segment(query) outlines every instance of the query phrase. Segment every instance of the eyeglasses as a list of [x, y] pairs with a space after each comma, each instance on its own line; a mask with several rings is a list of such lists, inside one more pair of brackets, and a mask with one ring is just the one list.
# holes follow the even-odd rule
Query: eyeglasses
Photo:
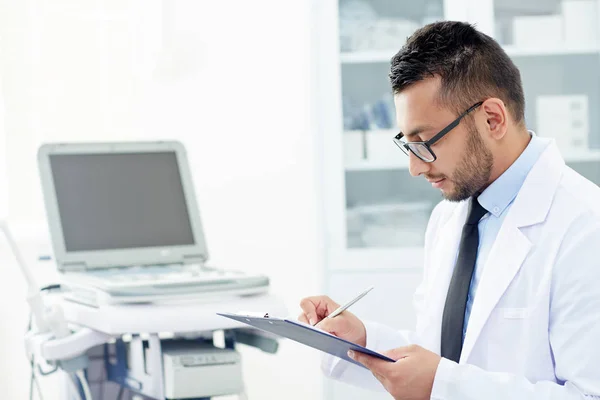
[[402, 132], [398, 133], [394, 138], [394, 142], [407, 156], [412, 153], [423, 161], [429, 163], [434, 162], [437, 158], [431, 147], [433, 145], [458, 125], [463, 118], [482, 104], [482, 101], [473, 105], [447, 126], [429, 140], [424, 142], [408, 142], [406, 141]]

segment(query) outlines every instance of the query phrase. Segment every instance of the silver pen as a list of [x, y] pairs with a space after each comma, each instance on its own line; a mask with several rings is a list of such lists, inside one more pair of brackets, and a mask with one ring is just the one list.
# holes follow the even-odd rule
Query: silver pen
[[[358, 301], [371, 291], [374, 287], [375, 286], [371, 286], [357, 296], [356, 297], [345, 304], [339, 307], [327, 316], [326, 318], [333, 318], [335, 317], [347, 309]], [[316, 326], [316, 325], [323, 320], [321, 320], [314, 325], [312, 326]]]

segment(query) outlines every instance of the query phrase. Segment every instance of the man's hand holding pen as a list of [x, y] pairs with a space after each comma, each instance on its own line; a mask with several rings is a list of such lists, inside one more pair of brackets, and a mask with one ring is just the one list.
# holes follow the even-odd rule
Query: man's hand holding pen
[[[434, 379], [441, 357], [434, 353], [418, 345], [411, 345], [390, 350], [383, 354], [396, 361], [390, 362], [369, 355], [351, 351], [348, 355], [353, 359], [368, 368], [390, 394], [397, 400], [425, 400], [430, 398]], [[303, 312], [298, 318], [301, 322], [308, 323], [336, 336], [364, 347], [366, 346], [366, 329], [361, 320], [346, 309], [351, 306], [367, 294], [373, 288], [369, 288], [341, 307], [327, 296], [317, 296], [304, 298], [300, 304]]]
[[298, 318], [299, 321], [315, 326], [325, 331], [343, 339], [364, 347], [366, 344], [366, 330], [364, 325], [360, 319], [346, 309], [351, 305], [368, 293], [369, 289], [352, 300], [342, 307], [327, 296], [316, 296], [304, 298], [300, 304], [303, 312]]

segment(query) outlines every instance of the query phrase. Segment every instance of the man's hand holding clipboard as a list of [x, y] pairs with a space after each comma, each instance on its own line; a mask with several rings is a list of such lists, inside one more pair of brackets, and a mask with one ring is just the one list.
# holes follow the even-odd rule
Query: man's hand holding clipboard
[[267, 314], [259, 316], [225, 313], [217, 313], [220, 315], [250, 325], [254, 327], [295, 341], [343, 359], [351, 363], [364, 367], [362, 363], [351, 358], [348, 354], [357, 353], [362, 353], [386, 362], [394, 362], [395, 360], [369, 349], [365, 348], [366, 338], [366, 331], [364, 325], [356, 316], [345, 310], [365, 295], [371, 288], [341, 307], [326, 296], [321, 296], [304, 299], [301, 305], [304, 312], [298, 320], [275, 318]]

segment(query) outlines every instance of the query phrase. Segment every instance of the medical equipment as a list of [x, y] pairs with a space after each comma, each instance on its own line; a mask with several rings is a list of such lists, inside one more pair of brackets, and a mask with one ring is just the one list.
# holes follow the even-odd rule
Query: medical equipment
[[[205, 346], [214, 344], [232, 351], [239, 344], [245, 344], [272, 354], [279, 350], [275, 336], [252, 329], [246, 329], [242, 323], [220, 317], [215, 313], [225, 310], [238, 310], [244, 308], [252, 310], [268, 310], [278, 315], [287, 315], [288, 311], [278, 297], [271, 294], [265, 294], [249, 297], [229, 297], [214, 301], [200, 301], [169, 304], [163, 303], [102, 305], [96, 308], [70, 301], [60, 302], [66, 320], [77, 325], [87, 326], [64, 339], [54, 340], [51, 334], [29, 334], [26, 338], [26, 347], [34, 351], [38, 361], [62, 359], [72, 356], [75, 349], [81, 349], [91, 360], [86, 369], [87, 375], [95, 385], [94, 400], [114, 400], [120, 386], [126, 388], [126, 399], [131, 399], [130, 394], [139, 394], [147, 398], [163, 400], [167, 397], [166, 390], [165, 362], [163, 349], [169, 348], [171, 340], [177, 340], [202, 337]], [[106, 397], [98, 396], [98, 376], [102, 376], [106, 386]], [[82, 336], [80, 332], [93, 331], [97, 337]], [[58, 302], [63, 294], [56, 293], [48, 296]], [[169, 338], [159, 338], [159, 333], [170, 332]], [[99, 367], [98, 356], [104, 354], [104, 358]], [[244, 398], [244, 388], [238, 394], [240, 399]], [[216, 392], [205, 397], [217, 396]], [[71, 378], [66, 381], [70, 385]], [[192, 372], [200, 373], [199, 369]]]
[[[58, 304], [45, 305], [42, 293], [11, 232], [6, 221], [0, 221], [0, 229], [3, 233], [16, 262], [26, 281], [28, 289], [27, 299], [31, 309], [32, 323], [26, 335], [26, 344], [38, 344], [42, 342], [49, 344], [43, 353], [37, 350], [41, 348], [35, 345], [26, 346], [27, 354], [31, 364], [32, 372], [31, 378], [33, 383], [35, 376], [33, 368], [37, 368], [36, 360], [44, 359], [48, 363], [71, 374], [72, 379], [77, 379], [83, 391], [85, 400], [92, 400], [88, 384], [83, 371], [87, 364], [87, 358], [84, 352], [95, 344], [103, 343], [107, 336], [83, 327], [75, 332], [70, 329], [64, 316], [62, 307]], [[53, 354], [53, 350], [58, 350], [59, 354]]]
[[[155, 143], [47, 145], [40, 150], [40, 169], [55, 259], [64, 282], [59, 286], [65, 290], [41, 298], [33, 275], [7, 229], [7, 237], [29, 285], [32, 309], [36, 315], [36, 325], [25, 337], [27, 353], [35, 363], [50, 365], [49, 373], [60, 369], [68, 373], [69, 394], [75, 398], [89, 400], [94, 392], [85, 377], [97, 370], [97, 361], [89, 353], [105, 348], [102, 362], [105, 382], [128, 389], [126, 393], [157, 399], [169, 397], [185, 398], [185, 393], [209, 397], [226, 393], [237, 393], [244, 397], [239, 356], [235, 350], [235, 342], [244, 343], [274, 353], [278, 346], [274, 338], [248, 329], [237, 330], [242, 324], [222, 320], [215, 312], [243, 307], [284, 311], [281, 301], [268, 294], [268, 278], [262, 275], [210, 268], [204, 264], [208, 256], [183, 147], [177, 143]], [[186, 370], [175, 369], [176, 360], [189, 360], [173, 353], [172, 344], [159, 338], [159, 333], [190, 336], [211, 334], [221, 330], [225, 338], [225, 349], [216, 349], [212, 340], [203, 340], [203, 348], [189, 349], [194, 354], [210, 352], [211, 365], [188, 365]], [[201, 374], [210, 376], [202, 386], [177, 384], [181, 376]], [[221, 382], [210, 374], [227, 374]], [[90, 382], [98, 386], [98, 380], [90, 378]]]
[[207, 298], [216, 294], [248, 295], [262, 293], [268, 290], [270, 280], [265, 275], [210, 268], [205, 263], [209, 258], [184, 147], [176, 142], [137, 142], [133, 143], [48, 144], [41, 147], [38, 156], [42, 186], [57, 268], [61, 271], [66, 285], [72, 289], [71, 299], [96, 306], [102, 303], [135, 303], [199, 297]]
[[242, 376], [241, 357], [237, 350], [218, 348], [212, 345], [194, 341], [164, 341], [162, 345], [163, 369], [164, 379], [165, 397], [169, 399], [190, 399], [236, 394], [244, 391]]

